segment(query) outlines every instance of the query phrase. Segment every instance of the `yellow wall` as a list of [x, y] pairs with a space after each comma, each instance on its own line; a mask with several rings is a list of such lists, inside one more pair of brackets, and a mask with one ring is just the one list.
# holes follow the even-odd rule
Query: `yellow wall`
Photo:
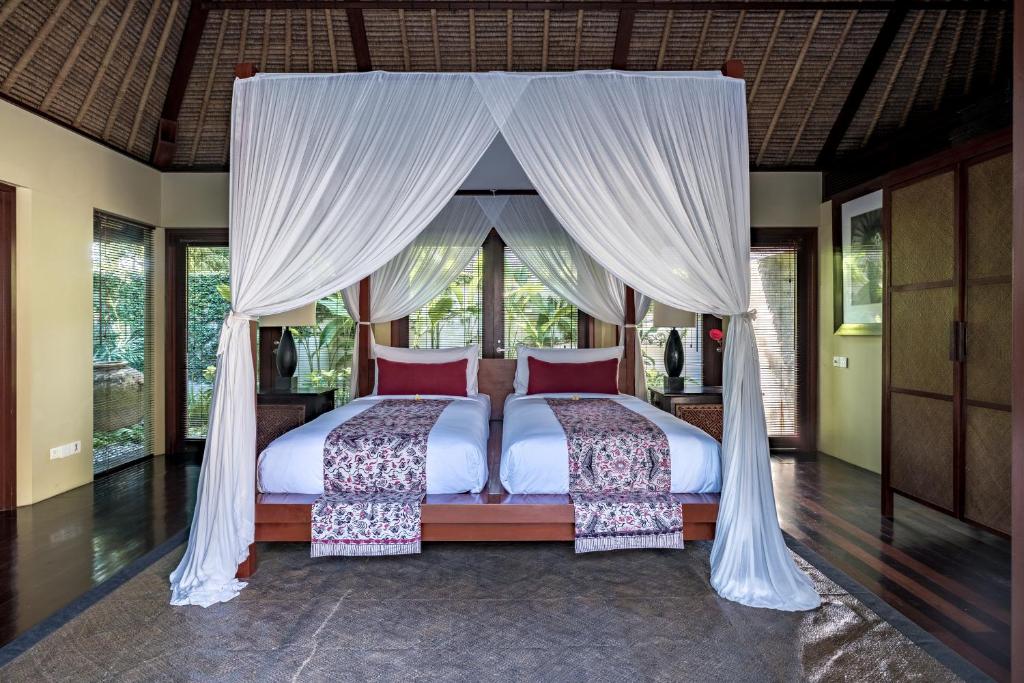
[[[820, 226], [818, 236], [819, 258], [819, 421], [818, 450], [875, 472], [880, 472], [881, 450], [881, 434], [882, 354], [881, 337], [836, 336], [833, 331], [833, 291], [832, 208], [830, 202], [820, 205]], [[833, 356], [849, 357], [848, 368], [832, 367]]]
[[[18, 505], [29, 504], [92, 480], [92, 399], [91, 254], [93, 211], [99, 209], [153, 225], [159, 224], [160, 173], [5, 102], [0, 102], [0, 181], [17, 187], [16, 266], [17, 445]], [[51, 462], [49, 448], [77, 440], [82, 441], [83, 453]]]

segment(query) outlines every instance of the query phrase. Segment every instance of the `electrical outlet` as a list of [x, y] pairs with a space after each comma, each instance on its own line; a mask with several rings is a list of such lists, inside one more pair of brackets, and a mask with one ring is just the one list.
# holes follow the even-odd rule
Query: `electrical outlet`
[[50, 459], [53, 460], [66, 458], [81, 453], [82, 447], [81, 441], [70, 442], [50, 449]]
[[844, 368], [844, 369], [848, 367], [848, 357], [842, 356], [834, 356], [832, 360], [833, 366], [837, 368]]

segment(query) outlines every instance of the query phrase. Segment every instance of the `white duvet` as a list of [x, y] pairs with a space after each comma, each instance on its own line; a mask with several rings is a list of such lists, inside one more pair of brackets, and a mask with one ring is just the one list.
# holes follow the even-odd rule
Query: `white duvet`
[[[526, 395], [512, 394], [505, 401], [500, 479], [509, 493], [563, 494], [568, 492], [569, 482], [566, 436], [558, 420], [546, 402], [546, 398], [568, 398], [573, 394], [544, 394]], [[721, 488], [720, 443], [698, 428], [633, 396], [600, 394], [577, 394], [582, 398], [610, 398], [652, 421], [665, 432], [669, 442], [671, 458], [671, 493], [696, 493], [719, 492]]]
[[[486, 393], [468, 397], [426, 396], [422, 398], [445, 398], [453, 401], [442, 413], [429, 435], [426, 466], [427, 493], [449, 493], [480, 492], [487, 482], [487, 444], [489, 432], [490, 402]], [[323, 453], [325, 439], [334, 428], [384, 399], [402, 399], [413, 400], [413, 396], [369, 396], [354, 400], [286, 433], [272, 442], [260, 455], [258, 461], [258, 486], [262, 493], [323, 494]]]

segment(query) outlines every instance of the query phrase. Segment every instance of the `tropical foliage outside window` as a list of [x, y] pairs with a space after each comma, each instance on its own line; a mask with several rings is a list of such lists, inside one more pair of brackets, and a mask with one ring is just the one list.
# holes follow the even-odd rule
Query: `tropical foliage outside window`
[[348, 314], [341, 292], [320, 299], [316, 306], [316, 324], [312, 326], [291, 328], [298, 351], [299, 359], [296, 375], [298, 391], [320, 391], [335, 388], [335, 401], [338, 406], [351, 400], [351, 372], [356, 323]]
[[464, 269], [443, 292], [422, 308], [409, 316], [409, 348], [437, 348], [458, 347], [482, 342], [483, 308], [483, 255], [479, 251]]
[[210, 404], [216, 367], [216, 354], [222, 322], [230, 308], [229, 283], [229, 254], [227, 246], [210, 246], [186, 245], [186, 343], [186, 401], [185, 430], [187, 438], [205, 438], [207, 434]]
[[516, 348], [519, 343], [535, 347], [556, 348], [575, 348], [578, 343], [578, 309], [544, 285], [507, 246], [504, 250], [504, 338], [505, 358], [516, 358]]

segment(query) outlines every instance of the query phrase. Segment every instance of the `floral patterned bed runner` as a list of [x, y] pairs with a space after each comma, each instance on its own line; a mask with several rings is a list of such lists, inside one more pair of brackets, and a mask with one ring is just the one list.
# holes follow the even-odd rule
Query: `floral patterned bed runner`
[[671, 458], [667, 436], [655, 423], [614, 400], [589, 398], [585, 399], [545, 399], [566, 433], [569, 464], [569, 488], [575, 510], [575, 545], [577, 553], [628, 548], [683, 548], [681, 507], [670, 494]]
[[340, 425], [326, 437], [324, 449], [324, 493], [313, 503], [311, 557], [336, 555], [365, 556], [411, 554], [420, 552], [421, 536], [420, 502], [426, 490], [426, 458], [429, 433], [451, 400], [397, 400], [385, 399]]

